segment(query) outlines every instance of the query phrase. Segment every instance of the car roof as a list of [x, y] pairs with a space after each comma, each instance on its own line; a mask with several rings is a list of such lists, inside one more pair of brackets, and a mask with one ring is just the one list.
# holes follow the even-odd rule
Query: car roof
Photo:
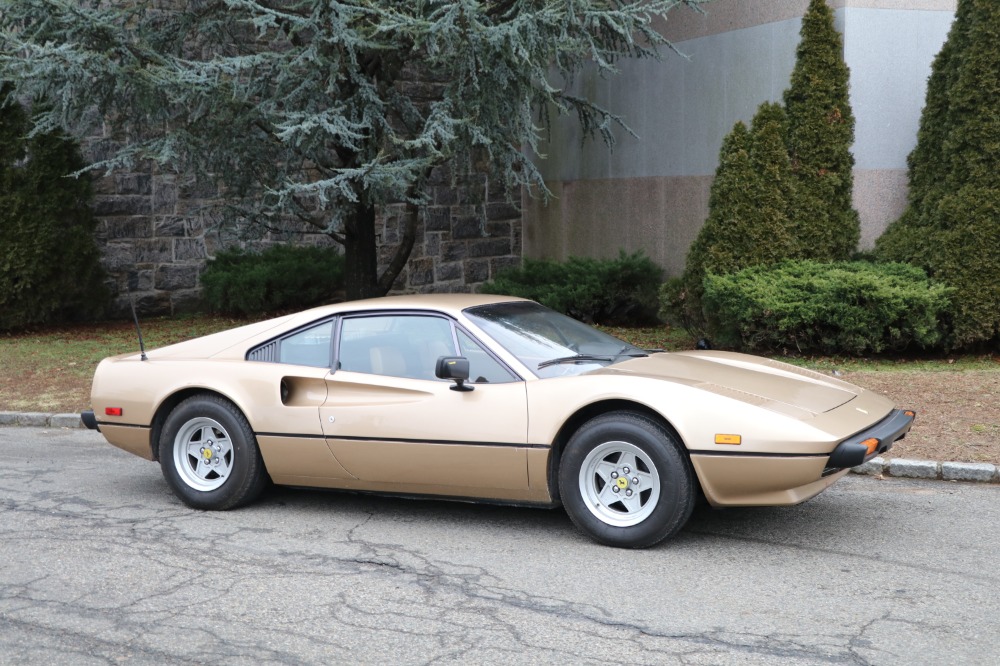
[[522, 301], [527, 299], [510, 296], [483, 294], [417, 294], [399, 295], [343, 302], [311, 309], [300, 313], [297, 317], [309, 318], [309, 319], [352, 311], [395, 310], [437, 310], [455, 316], [466, 308], [503, 302]]
[[242, 357], [246, 349], [265, 340], [333, 315], [356, 312], [424, 310], [442, 312], [457, 319], [463, 309], [479, 305], [527, 300], [515, 297], [481, 294], [417, 294], [385, 297], [344, 302], [322, 306], [272, 319], [243, 326], [149, 351], [149, 358], [204, 358], [208, 357], [231, 358]]

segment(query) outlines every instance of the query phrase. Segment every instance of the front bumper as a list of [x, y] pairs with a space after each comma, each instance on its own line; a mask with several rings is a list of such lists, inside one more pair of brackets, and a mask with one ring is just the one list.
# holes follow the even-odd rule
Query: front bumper
[[[715, 452], [692, 452], [690, 458], [704, 493], [710, 504], [717, 507], [736, 506], [773, 506], [798, 504], [818, 494], [848, 473], [849, 469], [887, 451], [910, 430], [915, 414], [911, 411], [893, 410], [884, 419], [839, 443], [831, 454], [719, 454]], [[875, 440], [871, 453], [866, 442], [871, 439]]]
[[831, 454], [824, 471], [824, 476], [840, 470], [855, 467], [891, 449], [895, 442], [904, 438], [910, 429], [915, 418], [915, 412], [911, 410], [902, 410], [896, 409], [880, 422], [840, 443]]

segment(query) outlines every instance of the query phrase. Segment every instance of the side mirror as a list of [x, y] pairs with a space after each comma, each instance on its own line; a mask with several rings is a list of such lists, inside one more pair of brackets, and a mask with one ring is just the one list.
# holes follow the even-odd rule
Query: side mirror
[[451, 387], [451, 390], [464, 392], [474, 390], [472, 386], [468, 386], [464, 383], [469, 379], [470, 368], [468, 359], [463, 357], [449, 357], [443, 356], [438, 358], [435, 370], [435, 374], [438, 378], [451, 380], [455, 381], [455, 385]]

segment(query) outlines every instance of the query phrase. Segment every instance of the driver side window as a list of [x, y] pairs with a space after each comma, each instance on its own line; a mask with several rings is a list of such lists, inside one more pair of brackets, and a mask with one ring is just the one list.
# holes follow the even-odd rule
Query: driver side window
[[442, 317], [418, 315], [372, 315], [346, 318], [342, 322], [338, 358], [338, 366], [340, 370], [388, 376], [440, 381], [435, 375], [435, 366], [438, 357], [455, 355], [455, 348], [450, 321]]

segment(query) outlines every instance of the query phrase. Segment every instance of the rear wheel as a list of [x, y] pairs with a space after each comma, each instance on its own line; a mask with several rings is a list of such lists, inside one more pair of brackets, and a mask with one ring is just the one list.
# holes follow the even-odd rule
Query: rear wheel
[[564, 450], [559, 466], [559, 487], [564, 506], [573, 522], [584, 532], [599, 542], [618, 547], [638, 548], [651, 546], [679, 531], [690, 517], [695, 498], [693, 473], [679, 442], [666, 428], [648, 417], [632, 412], [612, 412], [589, 421], [576, 432]]
[[189, 506], [200, 509], [226, 510], [247, 504], [257, 497], [266, 485], [267, 477], [253, 431], [243, 415], [232, 403], [218, 396], [202, 395], [188, 398], [175, 407], [165, 421], [159, 444], [159, 457], [163, 474], [174, 493]]

